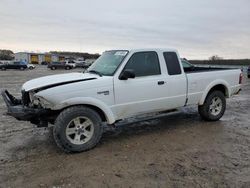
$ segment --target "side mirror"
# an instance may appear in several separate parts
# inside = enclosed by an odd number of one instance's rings
[[[129,78],[135,78],[135,75],[134,70],[130,69],[126,69],[120,74],[119,79],[122,80],[127,80]]]

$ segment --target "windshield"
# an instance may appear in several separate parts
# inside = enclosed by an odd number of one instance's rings
[[[88,69],[88,72],[97,72],[105,76],[113,76],[116,70],[119,66],[128,53],[128,51],[124,50],[113,50],[111,51],[107,51],[102,54]]]

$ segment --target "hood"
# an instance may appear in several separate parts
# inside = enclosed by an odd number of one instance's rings
[[[37,89],[47,88],[54,87],[60,85],[72,83],[77,82],[94,79],[98,78],[98,76],[93,74],[85,73],[69,73],[65,74],[61,74],[49,76],[42,77],[31,80],[23,84],[22,90],[29,91]]]

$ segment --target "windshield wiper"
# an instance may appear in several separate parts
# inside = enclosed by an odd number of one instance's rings
[[[88,73],[93,73],[99,75],[101,78],[103,75],[101,73],[95,70],[89,70]]]

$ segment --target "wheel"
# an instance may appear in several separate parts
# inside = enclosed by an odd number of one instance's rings
[[[33,67],[29,67],[30,70],[33,70]]]
[[[205,100],[204,104],[199,106],[198,109],[199,113],[203,119],[207,120],[208,121],[216,121],[220,119],[223,115],[225,111],[226,107],[226,100],[224,94],[220,91],[213,91],[209,93]]]
[[[1,70],[3,70],[3,71],[7,69],[4,67],[2,67]]]
[[[20,70],[24,70],[24,67],[20,67]]]
[[[64,110],[60,113],[55,122],[55,125],[53,131],[54,139],[57,145],[64,151],[68,153],[71,152],[80,152],[88,150],[96,146],[100,139],[102,135],[103,131],[102,122],[100,117],[98,113],[91,109],[83,106],[74,106],[76,107],[71,107]]]
[[[51,67],[51,70],[55,70],[57,68],[55,67]]]
[[[68,70],[71,68],[68,66],[66,66],[65,69]]]

